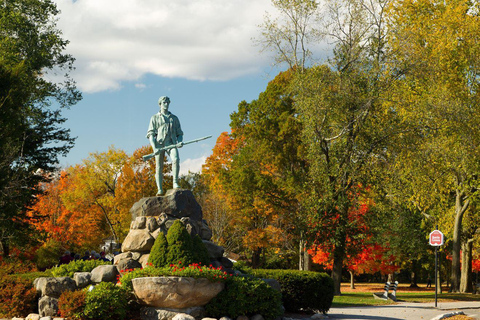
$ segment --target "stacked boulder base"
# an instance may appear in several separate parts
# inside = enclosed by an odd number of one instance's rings
[[[58,300],[61,294],[65,291],[73,291],[77,289],[81,289],[91,284],[97,284],[101,282],[115,282],[118,272],[117,267],[110,265],[100,265],[90,272],[79,272],[74,274],[74,278],[66,277],[43,277],[35,279],[34,285],[40,297],[38,304],[38,308],[39,316],[44,317],[55,317],[58,313]]]
[[[180,189],[173,189],[167,191],[165,196],[147,197],[140,200],[134,204],[130,210],[132,216],[132,220],[129,232],[122,245],[122,253],[114,257],[114,263],[120,271],[136,268],[145,267],[148,261],[150,251],[157,237],[161,232],[166,235],[168,230],[173,224],[174,220],[180,220],[185,226],[190,235],[199,235],[206,246],[213,266],[218,267],[222,266],[228,270],[232,267],[231,261],[223,256],[224,249],[210,241],[212,236],[212,233],[203,217],[202,209],[198,203],[190,190]]]

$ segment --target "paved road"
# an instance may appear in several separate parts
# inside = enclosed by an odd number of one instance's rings
[[[434,307],[434,303],[410,303],[403,302],[393,305],[362,307],[331,308],[326,319],[364,320],[397,320],[401,319],[416,320],[428,320],[433,319],[441,315],[462,311],[467,315],[475,319],[480,319],[480,302],[437,302],[437,308]]]

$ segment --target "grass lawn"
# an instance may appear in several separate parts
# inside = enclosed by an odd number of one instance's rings
[[[383,292],[384,283],[378,283],[374,284],[370,283],[360,283],[355,285],[356,289],[350,289],[349,284],[342,284],[341,288],[342,292],[342,296],[335,296],[333,302],[332,307],[342,307],[368,305],[382,305],[395,304],[395,302],[390,300],[386,301],[373,298],[373,292]],[[414,302],[433,302],[435,299],[435,295],[434,288],[426,288],[424,285],[419,288],[409,288],[409,285],[405,284],[399,284],[397,291],[397,298],[399,301]],[[468,294],[448,293],[448,289],[444,288],[444,293],[438,295],[438,302],[453,301],[480,301],[480,294]]]

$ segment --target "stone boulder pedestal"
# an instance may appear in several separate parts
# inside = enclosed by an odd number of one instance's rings
[[[141,304],[152,307],[160,308],[183,309],[202,306],[206,305],[209,301],[219,294],[224,288],[224,283],[212,282],[205,278],[201,278],[179,277],[172,276],[168,277],[150,277],[136,278],[132,280],[133,290],[138,299]]]

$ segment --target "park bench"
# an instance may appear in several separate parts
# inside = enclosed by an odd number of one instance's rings
[[[392,285],[390,282],[386,282],[384,287],[384,291],[382,292],[373,293],[374,298],[377,299],[386,300],[390,299],[394,301],[397,301],[396,295],[396,291],[398,286],[398,281],[395,281]],[[392,292],[390,294],[389,291],[391,288]]]

